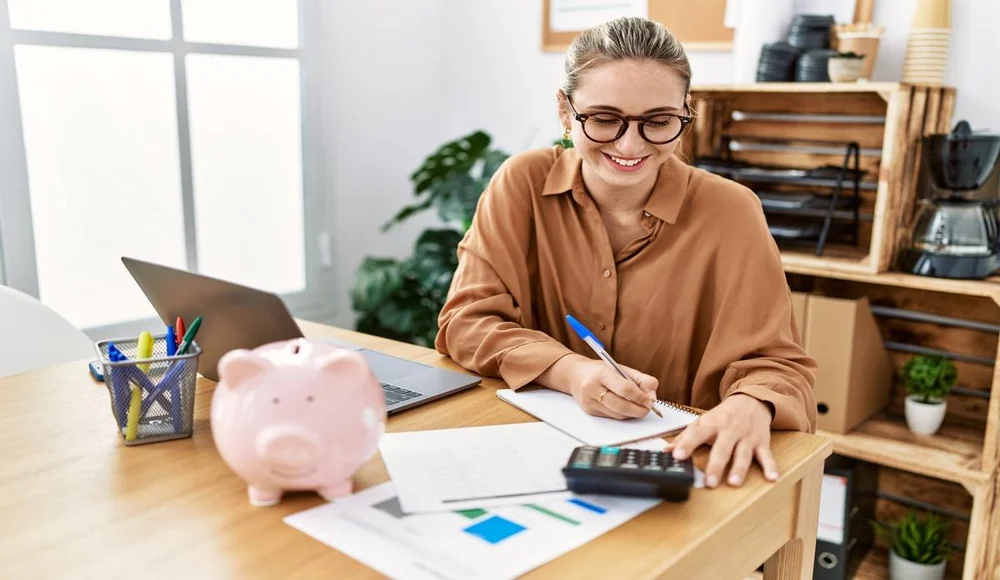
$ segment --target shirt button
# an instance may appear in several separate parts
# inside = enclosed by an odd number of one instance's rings
[[[611,273],[610,269],[605,269],[603,272],[603,276],[606,278],[610,278],[611,277]]]
[[[606,329],[606,324],[602,322],[599,322],[598,325],[599,329],[603,330]]]

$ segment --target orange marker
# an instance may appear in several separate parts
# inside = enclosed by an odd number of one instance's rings
[[[175,337],[176,345],[180,345],[186,332],[185,325],[184,321],[182,317],[177,317],[175,327]]]

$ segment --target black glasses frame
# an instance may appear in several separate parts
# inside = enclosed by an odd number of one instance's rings
[[[567,102],[576,120],[580,122],[585,136],[593,142],[604,144],[613,142],[621,138],[627,131],[631,121],[638,121],[639,134],[648,143],[656,145],[663,145],[674,141],[682,135],[685,129],[693,120],[693,116],[680,115],[669,113],[660,113],[650,116],[627,116],[609,112],[601,112],[600,115],[606,115],[614,117],[621,121],[618,133],[612,139],[604,140],[598,140],[589,135],[586,128],[586,121],[594,115],[590,114],[582,114],[578,113],[568,95]],[[647,137],[645,130],[645,125],[654,118],[664,116],[675,117],[681,121],[681,128],[675,136],[665,141],[655,141]]]

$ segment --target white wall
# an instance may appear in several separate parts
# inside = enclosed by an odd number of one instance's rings
[[[415,218],[383,235],[378,228],[413,198],[410,174],[424,158],[447,139],[443,82],[445,73],[442,49],[444,4],[441,0],[353,1],[322,1],[323,48],[325,67],[323,78],[323,128],[327,158],[324,170],[324,183],[335,229],[332,238],[338,289],[335,296],[338,325],[352,327],[355,315],[350,308],[348,293],[358,266],[365,255],[407,256],[418,233],[437,220],[431,215]]]
[[[458,135],[480,127],[493,135],[497,144],[510,152],[538,146],[547,146],[561,134],[556,114],[555,95],[561,80],[564,54],[541,52],[542,9],[540,0],[447,0],[446,23],[447,36],[444,40],[445,82],[449,127],[451,133]],[[693,52],[689,54],[695,83],[727,82],[732,78],[730,52]]]

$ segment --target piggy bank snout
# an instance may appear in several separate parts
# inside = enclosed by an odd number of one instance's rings
[[[310,470],[319,460],[321,453],[321,440],[315,432],[295,425],[278,425],[264,428],[257,437],[257,450],[261,458],[275,469],[283,471],[291,475]]]

